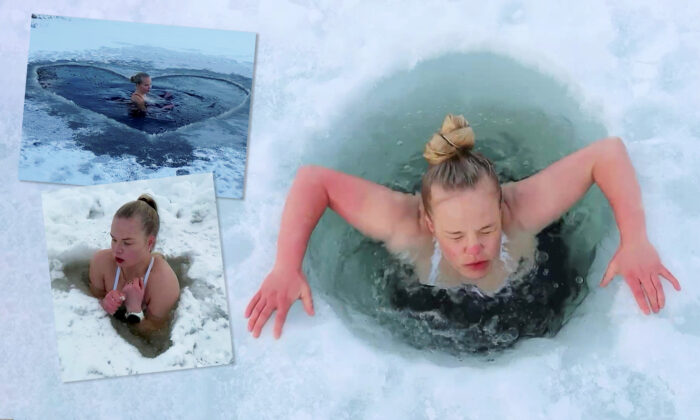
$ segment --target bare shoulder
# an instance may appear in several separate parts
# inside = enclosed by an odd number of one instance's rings
[[[502,218],[502,225],[503,231],[507,234],[511,234],[517,231],[521,231],[524,229],[517,223],[517,219],[513,213],[513,210],[515,206],[516,196],[516,184],[512,182],[501,185],[503,197]]]
[[[147,288],[148,299],[146,315],[148,319],[162,321],[168,318],[168,315],[180,296],[180,287],[176,275],[165,259],[161,254],[155,254],[154,266],[148,281]]]
[[[144,98],[140,95],[136,93],[132,93],[131,98],[132,101],[135,102],[139,103],[143,103],[145,102]]]
[[[425,211],[420,193],[415,194],[402,194],[398,196],[403,203],[399,207],[401,210],[401,214],[396,214],[397,226],[396,231],[391,240],[387,242],[387,248],[393,252],[401,252],[414,249],[421,246],[426,240],[430,242],[432,237],[425,220]]]
[[[107,271],[111,267],[113,259],[111,250],[107,249],[96,251],[90,262],[90,266],[91,270],[96,270],[96,272],[103,273]]]
[[[106,278],[112,265],[112,254],[110,249],[96,251],[90,261],[89,270],[90,289],[94,296],[99,298],[103,297],[107,289]]]
[[[420,200],[415,195],[397,191],[388,187],[363,178],[320,166],[303,166],[298,172],[288,200],[295,199],[295,206],[299,208],[309,207],[298,203],[302,200],[316,200],[319,206],[324,203],[347,222],[366,236],[385,243],[389,248],[402,247],[418,230],[418,204]],[[296,214],[295,217],[308,217],[301,214]]]
[[[154,265],[149,279],[149,283],[152,281],[158,284],[158,289],[166,288],[179,291],[179,285],[177,277],[175,273],[167,261],[162,254],[154,254]]]
[[[545,168],[519,181],[506,184],[502,186],[504,200],[509,208],[510,218],[507,224],[511,227],[515,227],[530,232],[538,232],[558,218],[584,196],[591,186],[595,183],[594,172],[596,165],[606,161],[628,160],[623,141],[616,137],[608,137],[594,142],[552,163]]]

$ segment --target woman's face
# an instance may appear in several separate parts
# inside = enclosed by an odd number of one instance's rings
[[[490,270],[494,261],[500,257],[502,227],[499,192],[493,181],[484,177],[471,189],[456,191],[447,191],[436,185],[431,187],[431,214],[427,216],[427,223],[430,230],[436,238],[442,251],[444,257],[461,276],[474,280],[484,277]]]
[[[111,227],[111,248],[113,256],[117,264],[121,267],[128,267],[139,263],[150,256],[150,251],[156,239],[152,236],[146,236],[142,229],[141,221],[139,216],[135,216],[130,218],[124,218],[114,217]]]
[[[149,92],[151,88],[151,79],[150,77],[146,77],[141,80],[141,83],[137,85],[137,88],[140,93],[145,94]]]

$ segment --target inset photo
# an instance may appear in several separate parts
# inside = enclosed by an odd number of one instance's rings
[[[81,185],[91,185],[199,173],[214,172],[217,197],[243,199],[256,42],[256,33],[38,15],[32,15],[23,119],[19,172],[19,180]]]
[[[75,187],[46,192],[42,196],[52,292],[62,378],[64,382],[229,364],[234,361],[213,177],[210,173],[87,187]]]

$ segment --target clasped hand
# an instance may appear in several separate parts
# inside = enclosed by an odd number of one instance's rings
[[[122,304],[122,302],[126,299],[124,295],[121,291],[115,290],[110,290],[105,296],[100,302],[100,303],[103,308],[109,315],[113,315]]]
[[[122,291],[125,296],[125,302],[126,308],[128,312],[141,312],[142,308],[142,303],[144,295],[145,290],[142,277],[138,277],[129,282],[123,287]]]
[[[117,290],[110,290],[101,301],[101,305],[109,315],[113,315],[124,302],[128,312],[141,312],[142,305],[145,289],[143,283],[143,278],[139,277],[126,284],[121,291]]]

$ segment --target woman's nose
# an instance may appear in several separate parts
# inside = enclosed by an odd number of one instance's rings
[[[482,248],[480,244],[476,243],[476,244],[467,245],[465,249],[466,254],[469,255],[477,255],[480,253],[481,249]]]

